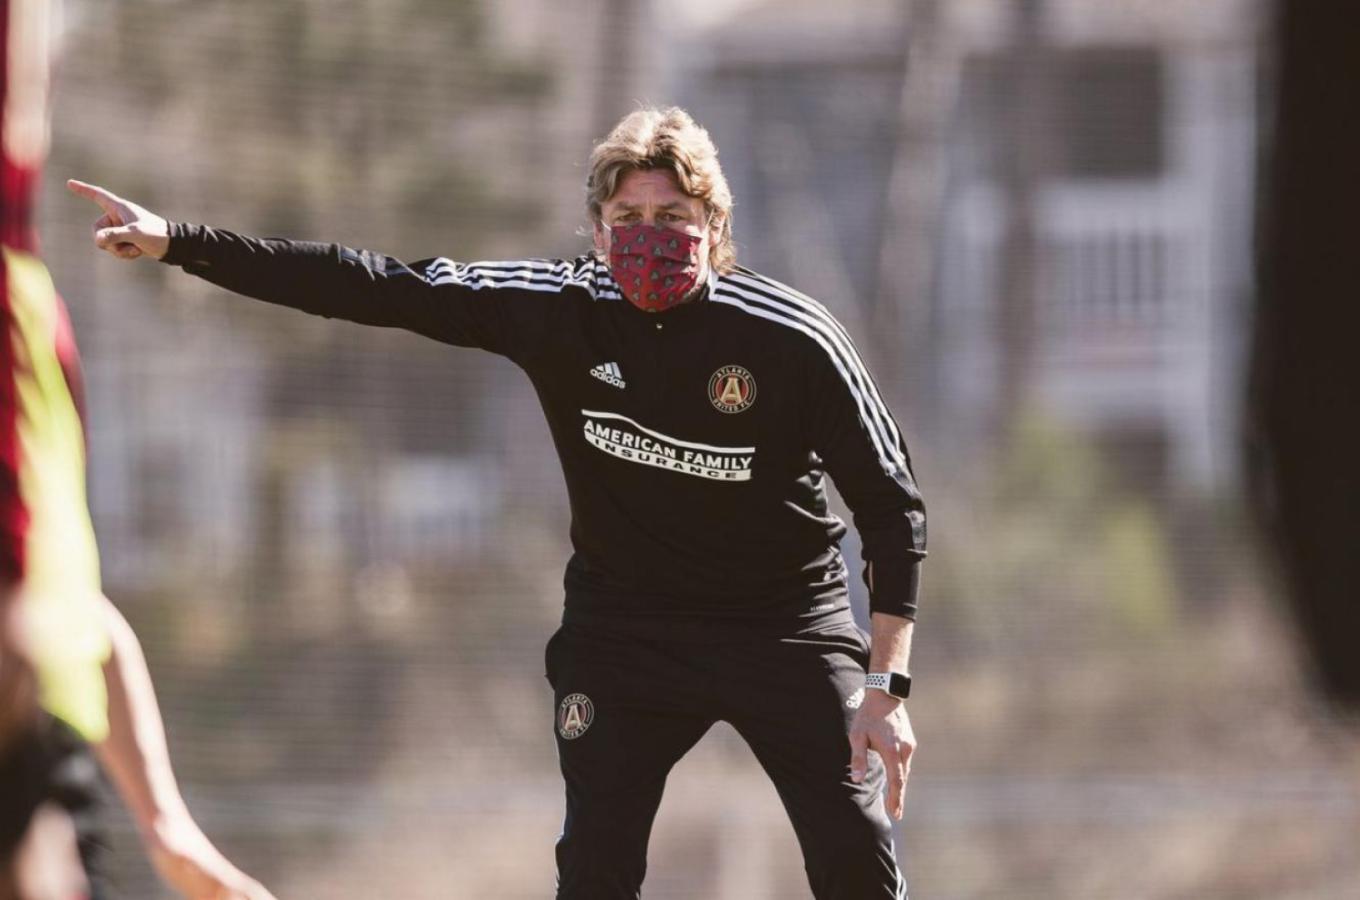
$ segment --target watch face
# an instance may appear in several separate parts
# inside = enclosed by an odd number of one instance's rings
[[[894,672],[889,675],[887,692],[891,695],[903,699],[909,698],[911,685],[911,676]]]

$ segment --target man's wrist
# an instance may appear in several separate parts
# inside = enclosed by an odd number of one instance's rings
[[[898,700],[905,700],[910,696],[912,680],[909,674],[901,672],[884,671],[866,673],[866,689],[879,691]]]
[[[166,249],[158,259],[163,263],[175,266],[184,266],[194,261],[193,247],[200,244],[202,227],[189,223],[183,223],[166,220]]]

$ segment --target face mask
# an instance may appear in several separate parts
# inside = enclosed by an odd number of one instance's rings
[[[627,299],[643,311],[658,312],[668,309],[684,301],[696,286],[700,268],[700,248],[702,237],[658,226],[636,224],[607,227],[610,237],[609,257],[611,273]]]

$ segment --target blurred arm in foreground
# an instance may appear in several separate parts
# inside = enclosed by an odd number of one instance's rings
[[[203,833],[181,796],[171,765],[164,729],[152,681],[140,643],[129,624],[107,598],[101,598],[101,612],[110,637],[111,652],[103,669],[108,691],[109,735],[94,748],[138,826],[147,852],[162,878],[187,898],[209,900],[273,900],[270,892],[230,863]]]
[[[23,617],[24,598],[20,591],[7,589],[0,598],[5,623],[0,630],[0,759],[4,781],[25,797],[5,795],[4,827],[22,832],[8,835],[5,842],[14,846],[10,859],[0,860],[0,900],[85,896],[88,886],[77,845],[78,834],[68,807],[71,795],[83,789],[75,736],[64,724],[41,713],[37,702],[38,685]],[[109,600],[99,597],[97,614],[109,637],[109,654],[102,668],[108,696],[107,735],[93,746],[139,827],[148,855],[163,880],[188,900],[273,900],[272,894],[229,862],[205,836],[182,798],[171,767],[162,721],[145,657],[134,631]],[[49,782],[65,799],[46,798]]]

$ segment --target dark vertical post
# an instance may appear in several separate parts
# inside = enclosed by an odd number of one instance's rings
[[[1291,605],[1326,696],[1355,712],[1360,712],[1360,347],[1360,254],[1355,246],[1360,203],[1360,104],[1356,100],[1360,74],[1360,12],[1347,3],[1284,2],[1277,6],[1275,110],[1266,120],[1266,162],[1262,168],[1264,205],[1258,249],[1258,296],[1248,414],[1248,503],[1263,521],[1271,544],[1279,550]]]

